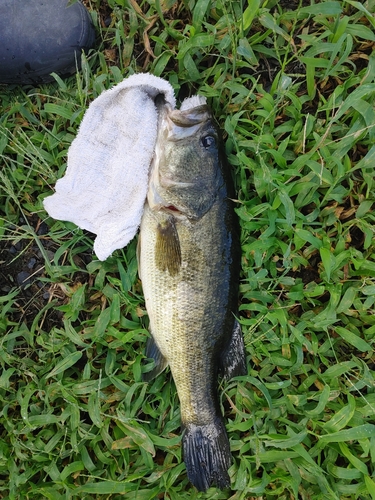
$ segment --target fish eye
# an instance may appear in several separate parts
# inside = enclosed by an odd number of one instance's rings
[[[211,147],[216,145],[216,141],[214,136],[210,135],[206,135],[208,136],[204,136],[201,140],[201,143],[205,149],[207,149]]]

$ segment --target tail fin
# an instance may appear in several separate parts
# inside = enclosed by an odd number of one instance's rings
[[[185,432],[182,440],[183,444],[184,459],[189,480],[199,491],[205,491],[210,487],[215,485],[221,489],[230,486],[230,479],[227,471],[231,463],[231,456],[229,442],[223,422],[220,417],[216,417],[215,422],[201,426],[190,424],[185,425]]]

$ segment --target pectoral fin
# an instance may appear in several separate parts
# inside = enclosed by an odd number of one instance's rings
[[[229,379],[233,377],[247,374],[247,370],[245,352],[244,342],[240,324],[235,320],[234,326],[231,339],[228,345],[221,355],[221,368],[224,378]]]
[[[158,224],[157,231],[155,254],[155,262],[158,269],[162,271],[168,271],[171,276],[175,276],[179,271],[181,264],[181,248],[178,233],[175,224],[174,217],[170,216],[167,220],[162,223]]]
[[[169,364],[161,353],[154,340],[153,337],[149,337],[146,344],[145,355],[146,357],[154,360],[154,366],[150,371],[142,373],[142,377],[145,382],[149,382],[162,372],[166,367]]]

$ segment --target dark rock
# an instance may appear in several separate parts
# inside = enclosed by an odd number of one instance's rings
[[[37,261],[36,258],[33,257],[28,261],[27,266],[29,269],[33,269],[33,268],[35,265]]]
[[[30,276],[30,274],[29,273],[25,271],[22,271],[18,273],[16,277],[17,281],[17,282],[20,286],[24,287],[31,283]]]

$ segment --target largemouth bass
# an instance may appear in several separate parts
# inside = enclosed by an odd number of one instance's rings
[[[146,355],[155,361],[153,369],[144,376],[148,381],[157,375],[169,364],[179,397],[183,432],[183,453],[189,481],[203,492],[213,485],[223,488],[230,485],[228,471],[231,461],[230,447],[219,406],[217,391],[218,372],[228,378],[246,373],[246,367],[242,334],[233,314],[237,309],[240,256],[238,223],[231,199],[233,192],[229,171],[221,152],[219,135],[204,98],[195,97],[185,101],[180,110],[173,110],[164,105],[160,109],[157,144],[151,171],[148,194],[141,225],[139,255],[139,267],[152,336],[147,343]]]

